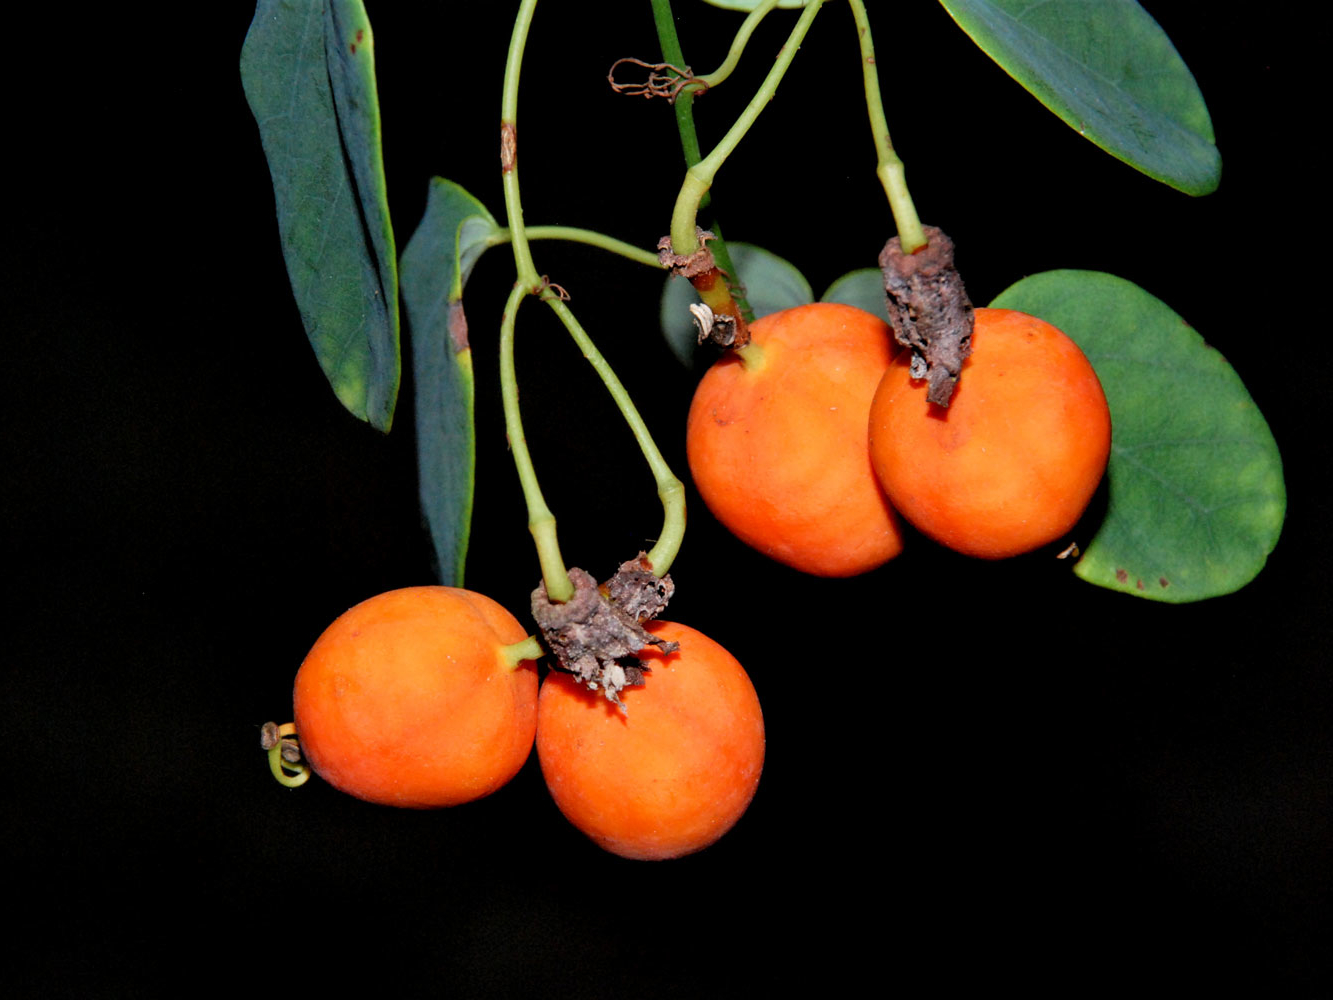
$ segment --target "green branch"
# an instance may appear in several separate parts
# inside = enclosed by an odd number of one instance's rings
[[[634,262],[662,270],[662,265],[658,254],[595,231],[578,228],[558,226],[525,226],[525,236],[530,241],[546,239],[574,242],[592,246],[621,256]],[[512,235],[510,229],[500,229],[485,241],[486,248],[511,243]]]
[[[737,146],[773,97],[811,25],[826,0],[812,0],[805,8],[761,86],[730,130],[708,155],[689,168],[674,208],[670,232],[673,252],[688,255],[699,248],[695,233],[698,213],[704,197],[710,189],[717,171]]]

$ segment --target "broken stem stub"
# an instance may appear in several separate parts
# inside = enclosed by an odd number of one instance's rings
[[[556,668],[573,674],[591,690],[600,690],[623,711],[626,709],[619,696],[624,687],[643,685],[646,667],[636,654],[650,644],[669,654],[679,648],[677,643],[662,640],[648,632],[641,623],[654,618],[665,608],[675,588],[669,576],[655,577],[643,554],[621,565],[617,573],[600,588],[589,573],[573,566],[567,572],[576,592],[570,600],[561,604],[550,600],[543,582],[532,594],[532,611],[547,647],[557,660]]]
[[[890,239],[878,259],[884,280],[889,319],[897,341],[912,352],[910,373],[913,378],[928,380],[927,400],[947,408],[964,362],[971,352],[974,311],[954,262],[954,244],[938,227],[924,226],[923,230],[929,242],[915,253],[904,253],[898,236]]]
[[[698,344],[709,342],[726,349],[738,349],[748,345],[750,338],[748,326],[732,294],[727,274],[718,267],[713,254],[706,244],[716,238],[713,233],[696,227],[698,249],[688,255],[675,253],[670,235],[662,237],[657,244],[659,262],[675,276],[683,277],[690,281],[707,311],[702,313],[691,307],[698,331]]]

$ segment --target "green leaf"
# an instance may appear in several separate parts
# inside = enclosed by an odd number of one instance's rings
[[[883,274],[878,268],[866,268],[852,271],[835,280],[824,293],[821,301],[847,304],[877,316],[887,323],[889,322]]]
[[[1112,447],[1108,470],[1108,508],[1105,519],[1074,570],[1088,582],[1139,596],[1180,604],[1234,592],[1257,575],[1278,540],[1285,513],[1285,492],[1280,455],[1270,430],[1234,369],[1167,305],[1126,280],[1101,272],[1062,270],[1033,275],[1005,290],[990,305],[1024,311],[1054,324],[1077,342],[1094,366],[1106,393],[1112,417]]]
[[[260,0],[241,52],[241,74],[246,96],[258,125],[273,184],[280,236],[289,277],[308,338],[337,397],[350,412],[385,432],[391,427],[400,378],[400,355],[396,255],[384,183],[371,30],[361,0]]]
[[[1201,195],[1215,190],[1220,180],[1221,165],[1207,108],[1193,77],[1165,33],[1135,0],[1042,0],[940,0],[959,26],[1001,67],[1061,119],[1104,150],[1150,176],[1188,194]]]
[[[402,294],[411,336],[415,398],[420,503],[433,541],[439,579],[448,585],[462,586],[472,513],[475,466],[474,390],[472,361],[462,300],[463,286],[476,261],[501,228],[482,204],[459,185],[438,177],[431,180],[424,217],[403,252],[401,264]]]
[[[750,244],[728,241],[727,247],[755,318],[813,301],[813,293],[808,282],[795,266],[771,252]],[[687,366],[692,366],[696,342],[696,331],[689,309],[689,305],[701,301],[689,281],[673,276],[666,280],[660,305],[660,321],[663,332],[673,353]]]

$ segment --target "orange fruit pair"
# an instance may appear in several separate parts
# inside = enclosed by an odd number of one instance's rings
[[[413,587],[377,595],[342,614],[317,640],[297,673],[294,690],[295,725],[303,755],[315,772],[336,788],[373,803],[421,808],[457,805],[488,795],[507,783],[525,763],[535,738],[538,680],[534,661],[513,662],[505,647],[524,641],[528,633],[505,608],[481,594],[450,587]]]

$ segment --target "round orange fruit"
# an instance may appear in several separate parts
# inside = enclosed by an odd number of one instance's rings
[[[752,345],[715,363],[698,384],[688,418],[687,453],[693,480],[710,511],[738,538],[777,561],[817,576],[842,577],[860,574],[883,564],[902,551],[901,527],[873,472],[867,442],[867,421],[871,399],[895,351],[890,329],[879,318],[851,306],[816,302],[765,316],[751,325]]]
[[[451,806],[486,796],[508,782],[524,764],[534,743],[538,684],[535,663],[527,659],[512,665],[503,649],[528,637],[524,628],[500,604],[475,592],[449,587],[412,587],[380,594],[346,611],[320,636],[299,669],[294,688],[295,725],[302,753],[315,772],[336,788],[370,802],[416,808]]]
[[[955,551],[995,560],[1027,552],[1062,538],[1081,517],[1104,474],[1110,450],[1111,422],[1105,395],[1090,362],[1070,338],[1045,321],[1013,310],[976,309],[971,355],[965,362],[948,408],[926,401],[926,382],[911,378],[907,351],[893,362],[880,383],[869,413],[870,450],[876,473],[894,507],[919,530]]]
[[[602,848],[629,859],[669,859],[701,850],[718,840],[740,819],[756,793],[765,754],[764,725],[758,697],[744,669],[722,646],[688,626],[658,620],[647,626],[654,635],[680,644],[679,650],[665,656],[653,646],[637,654],[649,668],[644,685],[621,690],[625,712],[569,674],[553,672],[543,682],[539,701],[537,749],[542,771],[554,801],[568,820]]]

